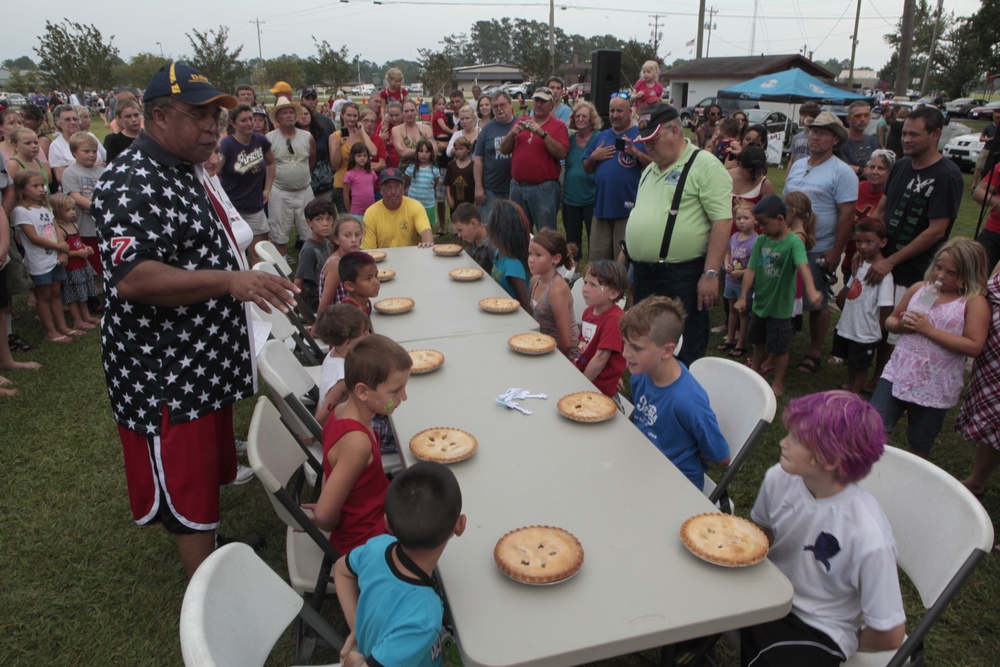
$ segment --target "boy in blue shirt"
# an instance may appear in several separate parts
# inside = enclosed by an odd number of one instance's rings
[[[439,585],[433,572],[450,538],[464,533],[467,518],[461,513],[462,501],[460,488],[454,474],[443,464],[419,461],[395,477],[387,490],[385,500],[385,522],[390,534],[375,537],[337,561],[334,572],[336,591],[351,632],[340,654],[344,667],[411,665],[415,667],[433,667],[442,665],[441,635],[444,607]]]
[[[625,313],[620,323],[626,363],[631,373],[631,391],[635,410],[633,421],[646,436],[699,490],[703,489],[704,476],[708,461],[725,465],[729,464],[729,446],[722,435],[707,395],[685,366],[675,358],[674,352],[683,330],[686,314],[679,300],[654,295],[645,299]]]

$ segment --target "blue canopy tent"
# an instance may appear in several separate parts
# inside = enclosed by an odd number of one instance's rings
[[[760,76],[728,88],[718,91],[718,98],[788,103],[788,117],[792,118],[793,106],[810,100],[822,105],[847,105],[859,99],[874,104],[874,98],[839,89],[818,79],[798,68],[793,68],[788,70]],[[769,137],[768,161],[773,164],[780,163],[782,155],[781,145],[785,143],[785,131]],[[773,146],[776,139],[779,146]]]
[[[790,104],[797,104],[808,101],[814,101],[820,104],[845,105],[857,100],[873,102],[874,98],[839,89],[816,78],[797,68],[761,76],[719,91],[718,96],[725,99],[736,99],[760,101],[783,102]]]

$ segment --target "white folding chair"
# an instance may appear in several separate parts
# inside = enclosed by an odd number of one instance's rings
[[[280,410],[283,420],[290,431],[302,441],[313,440],[314,444],[309,445],[308,449],[318,461],[322,461],[322,428],[315,419],[314,414],[303,402],[302,396],[317,396],[316,400],[323,400],[318,395],[318,387],[291,352],[283,345],[274,341],[267,341],[258,357],[258,368]],[[402,470],[402,460],[398,454],[384,453],[382,457],[383,470],[389,475]]]
[[[180,639],[184,664],[188,667],[241,667],[264,666],[274,645],[293,620],[300,619],[338,650],[343,646],[343,638],[245,544],[234,543],[216,549],[200,566],[189,583],[184,596],[180,618]]]
[[[583,297],[583,285],[584,281],[581,279],[575,281],[571,287],[571,294],[573,301],[574,316],[578,325],[582,323],[582,316],[586,306]]]
[[[296,350],[310,365],[321,365],[325,354],[323,347],[314,339],[308,331],[304,322],[295,309],[295,304],[284,303],[289,312],[282,313],[272,306],[272,313],[268,314],[261,312],[270,322],[284,316],[295,330],[291,337],[295,344]],[[262,261],[253,266],[253,270],[260,271],[271,275],[280,276],[274,264]],[[300,295],[296,295],[296,304],[301,300]]]
[[[773,391],[760,375],[738,362],[714,357],[704,357],[693,362],[689,370],[706,392],[722,433],[730,447],[730,465],[718,483],[705,475],[704,491],[711,501],[718,504],[723,511],[733,513],[733,507],[727,492],[727,488],[749,455],[754,445],[773,420],[776,410],[776,401]]]
[[[276,274],[290,281],[294,281],[295,273],[288,262],[286,257],[280,254],[274,244],[269,241],[259,242],[255,247],[255,251],[262,262],[271,264],[276,270]],[[298,308],[305,318],[310,324],[315,322],[316,314],[300,295],[296,295],[295,297]]]
[[[267,262],[277,267],[280,273],[289,280],[293,279],[294,273],[285,256],[281,254],[273,243],[269,241],[261,241],[256,244],[255,249],[258,256],[262,261]]]
[[[932,463],[898,448],[887,446],[883,455],[860,485],[878,500],[891,525],[898,549],[897,563],[918,590],[925,612],[898,651],[857,653],[844,664],[848,667],[898,667],[908,664],[923,664],[923,639],[980,563],[991,551],[994,540],[992,521],[984,508],[960,482]]]
[[[286,557],[289,581],[293,590],[300,595],[308,596],[313,609],[319,611],[326,596],[333,591],[332,569],[339,555],[329,540],[329,536],[316,526],[301,507],[296,493],[288,489],[295,484],[299,471],[312,464],[307,455],[282,423],[279,413],[266,397],[260,397],[255,407],[248,433],[247,452],[250,465],[267,493],[277,515],[286,525]],[[300,625],[297,629],[296,643],[299,648],[299,655],[311,654],[313,638],[299,632]]]

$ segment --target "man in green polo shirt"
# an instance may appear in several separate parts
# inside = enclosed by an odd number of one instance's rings
[[[678,358],[687,365],[706,354],[709,335],[709,311],[719,298],[719,276],[730,235],[732,211],[732,180],[720,161],[709,153],[696,153],[697,148],[685,138],[677,111],[667,104],[657,103],[647,107],[639,117],[639,135],[635,143],[643,143],[652,160],[641,176],[636,199],[625,233],[626,248],[635,270],[634,297],[636,302],[653,294],[680,298],[688,314],[684,331],[684,344]],[[665,255],[661,255],[667,221],[677,185],[686,164],[694,159],[684,185],[675,223]]]

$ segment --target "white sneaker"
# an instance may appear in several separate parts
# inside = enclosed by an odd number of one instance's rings
[[[226,488],[230,486],[241,485],[251,481],[254,477],[254,472],[252,468],[247,466],[238,465],[236,475],[233,481],[227,484],[222,485],[222,488]]]

